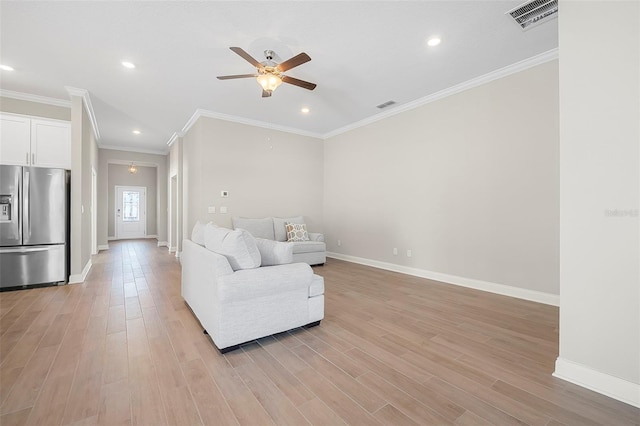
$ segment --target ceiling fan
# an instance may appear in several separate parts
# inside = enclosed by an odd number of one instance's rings
[[[283,82],[301,87],[310,90],[314,90],[317,85],[312,83],[284,75],[283,73],[288,70],[312,60],[309,56],[303,52],[279,64],[272,61],[275,54],[272,50],[264,50],[266,61],[260,63],[240,47],[230,47],[231,50],[253,65],[258,73],[250,74],[219,76],[217,78],[221,80],[244,78],[256,78],[262,89],[262,97],[270,97],[275,89]]]

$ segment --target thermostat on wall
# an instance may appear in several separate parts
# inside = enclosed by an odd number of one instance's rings
[[[229,193],[228,191],[224,190],[222,191],[221,192],[221,197],[228,197]]]

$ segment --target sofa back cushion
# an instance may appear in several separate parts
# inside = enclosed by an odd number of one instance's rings
[[[192,241],[197,244],[203,246],[205,245],[204,232],[205,228],[205,224],[199,221],[197,221],[192,231],[191,237],[191,241]]]
[[[252,269],[261,266],[261,258],[260,253],[257,247],[255,238],[247,231],[243,229],[232,230],[219,227],[209,222],[205,227],[205,247],[212,251],[225,256],[234,271],[245,269]]]
[[[236,229],[240,228],[246,230],[254,236],[253,237],[274,240],[274,226],[272,218],[255,219],[235,217],[232,218],[233,228]]]
[[[289,244],[284,242],[278,242],[273,240],[258,238],[256,238],[257,246],[261,256],[261,266],[272,266],[292,263],[293,259],[293,244]]]
[[[273,225],[275,237],[274,240],[283,242],[287,241],[287,232],[285,228],[286,223],[299,224],[305,224],[303,216],[297,216],[295,217],[283,218],[279,218],[273,217]]]

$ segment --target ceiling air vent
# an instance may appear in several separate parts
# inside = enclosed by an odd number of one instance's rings
[[[506,14],[510,15],[518,26],[525,30],[557,17],[558,9],[558,0],[534,0],[529,2],[525,3],[510,11],[506,12]]]
[[[383,109],[392,105],[396,104],[396,102],[391,100],[386,102],[385,102],[376,106],[377,108],[382,109]]]

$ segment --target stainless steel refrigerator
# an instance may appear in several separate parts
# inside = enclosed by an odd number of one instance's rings
[[[17,288],[38,284],[67,283],[69,266],[68,246],[69,226],[68,206],[69,202],[70,174],[67,170],[4,165],[0,165],[0,289]]]

